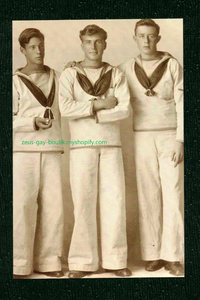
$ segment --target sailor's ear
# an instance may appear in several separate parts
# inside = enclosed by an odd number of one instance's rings
[[[104,51],[107,47],[107,44],[105,40],[104,47]]]
[[[26,48],[20,47],[20,49],[21,53],[25,55],[26,50],[24,49]]]
[[[157,43],[161,40],[161,36],[157,36]]]
[[[136,36],[133,36],[133,39],[136,43]]]

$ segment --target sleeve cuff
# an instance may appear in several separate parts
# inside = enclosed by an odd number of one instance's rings
[[[91,101],[91,115],[93,115],[96,121],[96,123],[99,123],[98,116],[96,111],[94,111],[94,101],[98,100],[96,99],[98,98],[93,98],[89,101]]]
[[[39,128],[36,123],[36,116],[33,120],[33,127],[36,132],[37,130],[38,132]]]

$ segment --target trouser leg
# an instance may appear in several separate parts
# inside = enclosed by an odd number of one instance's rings
[[[63,205],[62,196],[61,161],[61,153],[41,153],[41,178],[39,195],[38,200],[38,209],[37,224],[35,238],[34,261],[34,269],[41,272],[45,272],[56,271],[61,270],[61,263],[60,259],[62,254],[63,240]]]
[[[161,259],[169,261],[179,261],[183,260],[183,249],[184,237],[183,218],[180,209],[180,205],[183,200],[183,174],[184,176],[183,167],[183,163],[179,164],[174,169],[174,162],[171,161],[171,155],[174,145],[176,138],[176,131],[166,131],[159,135],[158,140],[159,157],[160,173],[162,189],[163,199],[163,231],[162,236]]]
[[[136,163],[136,172],[137,184],[139,207],[139,221],[140,225],[141,247],[142,260],[156,260],[160,259],[161,240],[162,230],[162,222],[161,207],[162,202],[161,187],[159,173],[158,156],[157,149],[155,143],[154,136],[149,132],[134,132],[135,159]]]
[[[37,199],[39,187],[40,177],[40,153],[14,153],[13,156],[13,253],[14,263],[13,270],[14,274],[21,275],[27,275],[31,273],[32,269],[33,255],[34,239],[36,222],[37,208]]]
[[[126,227],[125,197],[125,190],[124,173],[121,149],[113,147],[111,148],[103,148],[102,146],[100,153],[99,178],[99,190],[100,212],[101,241],[102,249],[102,267],[106,269],[119,269],[126,268],[127,264],[127,250]]]
[[[81,148],[82,149],[73,149],[70,153],[70,180],[72,192],[72,196],[74,205],[74,216],[75,220],[69,253],[69,270],[92,271],[96,271],[98,267],[97,231],[96,209],[97,201],[97,180],[99,156],[99,149],[93,149],[89,148],[85,149]]]

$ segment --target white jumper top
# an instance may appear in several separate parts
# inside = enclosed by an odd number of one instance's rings
[[[161,60],[151,62],[147,61],[142,61],[140,55],[134,59],[128,61],[120,65],[119,69],[124,73],[127,78],[129,86],[131,99],[131,103],[133,110],[133,131],[148,131],[165,130],[176,129],[177,133],[176,137],[178,141],[183,141],[183,71],[181,66],[175,58],[174,58],[168,53],[163,53]],[[138,80],[134,70],[135,60],[143,68],[148,76],[150,76],[157,66],[169,57],[170,58],[167,64],[167,67],[161,79],[153,89],[156,94],[150,97],[145,94],[146,90]]]
[[[77,69],[73,67],[65,69],[61,75],[60,82],[59,103],[61,114],[69,119],[69,124],[72,141],[78,140],[83,141],[90,139],[94,141],[107,141],[107,146],[121,146],[120,133],[120,120],[127,118],[129,114],[129,108],[130,96],[126,78],[120,70],[109,65],[106,72],[112,69],[112,76],[110,86],[106,93],[100,97],[102,99],[109,96],[115,96],[118,101],[118,105],[112,109],[106,109],[93,113],[93,107],[91,99],[96,97],[86,93],[81,87],[76,77]],[[89,73],[95,73],[95,71],[88,69]],[[83,147],[79,144],[73,147]],[[98,68],[96,72],[100,74]],[[87,70],[85,72],[87,75]]]
[[[59,140],[61,140],[61,125],[59,108],[58,103],[58,93],[59,73],[52,69],[47,68],[47,73],[41,73],[33,74],[29,76],[22,73],[19,69],[14,73],[13,78],[13,147],[13,151],[16,152],[58,152],[63,152],[63,148]],[[18,75],[22,76],[32,82],[40,88],[46,97],[48,96],[51,90],[53,79],[55,79],[55,94],[54,101],[51,107],[52,111],[55,116],[55,120],[52,121],[52,127],[45,130],[41,129],[37,130],[35,126],[35,117],[43,117],[46,108],[39,103],[39,102],[19,77]],[[59,142],[56,144],[48,144],[49,139],[50,141]],[[36,141],[47,142],[39,145],[35,143]],[[30,142],[25,144],[22,142]]]

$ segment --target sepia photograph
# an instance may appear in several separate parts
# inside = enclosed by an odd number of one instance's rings
[[[12,21],[13,53],[12,62],[13,80],[13,279],[55,279],[142,278],[185,277],[184,236],[184,135],[183,86],[183,19],[132,19],[96,20],[74,20]]]

